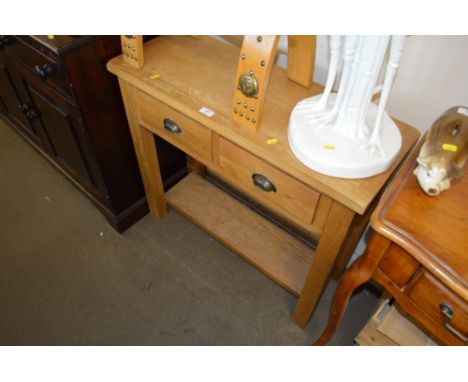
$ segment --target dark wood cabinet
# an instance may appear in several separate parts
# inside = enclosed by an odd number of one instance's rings
[[[148,212],[147,205],[117,81],[107,71],[105,66],[108,60],[120,53],[120,40],[118,36],[55,36],[52,40],[44,36],[0,36],[0,114],[30,143],[93,202],[120,233]],[[163,141],[156,143],[161,147],[159,160],[164,169],[163,176],[167,188],[185,173],[185,154]]]
[[[2,60],[0,55],[0,112],[7,118],[14,123],[23,127],[23,129],[28,130],[31,134],[33,131],[25,115],[20,108],[21,102],[13,85],[10,73],[4,61]]]

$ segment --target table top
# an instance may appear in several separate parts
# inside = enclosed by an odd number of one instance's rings
[[[98,38],[101,36],[86,35],[88,36],[68,35],[31,35],[30,37],[44,46],[48,49],[52,51],[57,54],[62,54],[79,46],[86,44],[90,41]]]
[[[404,123],[396,121],[402,134],[403,144],[398,158],[389,170],[384,173],[365,179],[346,179],[330,177],[313,171],[301,163],[290,150],[287,135],[289,116],[296,103],[305,98],[319,93],[324,89],[320,85],[314,84],[308,89],[288,80],[286,70],[277,66],[273,68],[265,103],[263,121],[260,129],[256,132],[233,121],[231,117],[231,109],[237,64],[239,56],[239,48],[216,40],[207,36],[197,39],[186,36],[162,36],[144,44],[145,65],[140,70],[125,64],[120,55],[108,62],[108,70],[158,100],[172,107],[223,136],[269,163],[306,184],[338,201],[355,212],[363,214],[381,189],[401,160],[419,137],[418,131]],[[217,113],[211,118],[200,113],[199,109],[204,106]],[[274,145],[268,145],[267,140],[277,137],[278,143]]]
[[[422,191],[413,172],[417,164],[416,160],[422,143],[422,140],[413,150],[408,160],[394,180],[371,217],[371,224],[374,230],[401,246],[419,262],[447,286],[468,301],[468,176],[453,181],[450,189],[443,192],[438,196],[429,196]]]

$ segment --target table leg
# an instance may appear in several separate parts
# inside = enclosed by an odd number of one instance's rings
[[[297,304],[292,318],[295,323],[303,328],[306,326],[314,310],[329,279],[337,257],[351,225],[354,216],[354,212],[335,201],[333,201],[325,226],[318,244],[314,259],[312,263]]]
[[[153,133],[141,126],[138,122],[137,116],[135,114],[137,107],[131,104],[131,100],[135,98],[130,95],[136,90],[132,86],[123,80],[119,79],[120,86],[123,97],[127,117],[140,171],[142,178],[147,200],[151,214],[158,219],[163,218],[166,213],[166,203],[165,196],[156,147]]]
[[[353,292],[356,288],[369,280],[377,267],[380,260],[390,244],[388,240],[378,234],[374,234],[370,240],[365,252],[350,268],[342,277],[338,284],[334,295],[326,328],[314,345],[325,345],[332,337],[341,321],[351,296]]]

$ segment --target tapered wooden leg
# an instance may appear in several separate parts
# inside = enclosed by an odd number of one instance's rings
[[[132,132],[132,135],[137,152],[137,157],[148,203],[151,214],[157,219],[163,218],[166,214],[166,201],[157,153],[153,133],[146,129],[138,125],[138,132],[135,132],[135,128],[131,128]],[[137,139],[139,140],[138,149],[135,140]]]
[[[131,95],[135,90],[132,86],[123,80],[119,79],[120,86],[123,97],[127,117],[141,175],[150,211],[153,217],[159,219],[164,217],[166,213],[166,201],[156,148],[153,133],[143,127],[138,123],[138,119],[136,114],[137,106],[131,104],[131,100],[134,99]]]
[[[347,238],[344,246],[341,251],[340,255],[335,266],[332,277],[336,280],[339,280],[344,273],[349,262],[368,224],[371,213],[373,212],[379,198],[378,196],[369,208],[368,206],[367,212],[363,215],[355,215],[353,222],[352,227]]]
[[[334,200],[332,204],[325,226],[318,244],[314,259],[311,265],[293,314],[292,319],[296,324],[303,328],[306,326],[319,300],[325,286],[329,279],[336,260],[352,222],[354,216],[354,212]]]
[[[332,337],[341,321],[353,291],[358,287],[369,280],[377,267],[380,260],[391,242],[377,234],[373,234],[364,253],[351,267],[342,277],[338,284],[334,295],[326,328],[314,345],[325,345]]]

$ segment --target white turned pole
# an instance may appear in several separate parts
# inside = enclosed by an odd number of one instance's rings
[[[406,39],[406,36],[392,36],[391,43],[391,47],[389,59],[381,92],[377,114],[374,127],[370,138],[369,143],[380,146],[380,135],[383,115],[384,115],[386,105],[390,91],[392,85],[401,61],[401,57]]]
[[[399,129],[384,110],[395,74],[399,64],[404,43],[404,38],[400,36],[347,36],[343,39],[333,35],[330,40],[331,59],[324,93],[301,101],[296,106],[291,114],[288,130],[288,138],[292,151],[304,164],[317,171],[329,175],[347,178],[359,178],[375,175],[388,169],[400,150],[401,140]],[[379,105],[372,103],[372,96],[378,88],[377,81],[382,67],[386,68]],[[343,72],[337,93],[331,92],[336,79],[340,60],[343,60]],[[391,50],[388,64],[384,63],[385,56],[391,40]]]

